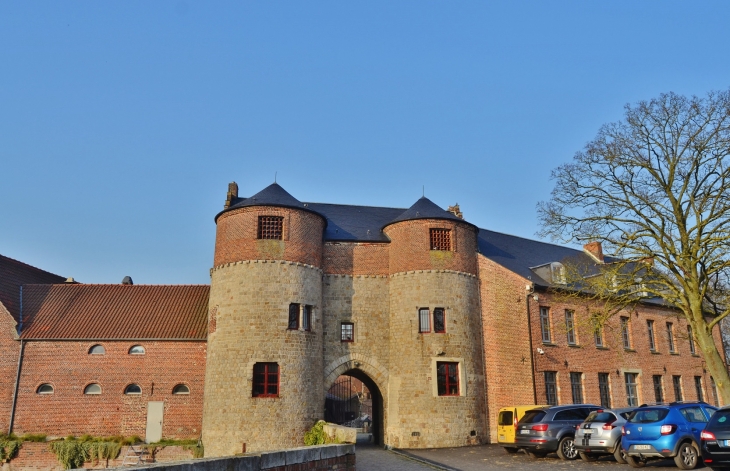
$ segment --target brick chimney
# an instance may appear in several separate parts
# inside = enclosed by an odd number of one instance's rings
[[[228,186],[227,198],[223,208],[225,209],[229,208],[238,197],[238,186],[236,182],[231,182]]]
[[[458,203],[456,204],[448,207],[447,211],[453,214],[458,217],[458,218],[463,219],[463,214],[460,210]]]
[[[597,262],[603,264],[604,262],[604,257],[601,242],[595,241],[594,242],[590,242],[584,245],[583,248],[584,252],[592,258]]]

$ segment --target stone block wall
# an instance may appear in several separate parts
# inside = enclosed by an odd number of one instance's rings
[[[164,401],[163,438],[199,438],[202,426],[203,389],[206,364],[206,341],[48,341],[25,341],[25,343],[13,432],[19,435],[27,433],[41,433],[56,437],[89,434],[99,436],[121,435],[128,436],[137,435],[144,438],[146,430],[147,402],[152,401]],[[91,383],[98,383],[103,391],[98,395],[84,395],[84,388]],[[133,383],[138,384],[143,392],[139,395],[124,395],[125,387]],[[178,384],[186,384],[190,390],[190,395],[173,395],[172,390]],[[37,394],[37,388],[44,383],[52,384],[54,390],[53,394]],[[145,347],[145,355],[132,355],[127,352],[134,344]],[[90,347],[101,344],[107,352],[101,355],[88,354]]]
[[[442,270],[423,270],[390,276],[390,359],[388,424],[386,434],[388,445],[404,448],[423,448],[461,446],[478,443],[485,439],[484,416],[486,412],[484,397],[484,371],[482,363],[478,290],[478,279],[472,274]],[[458,362],[460,395],[456,396],[438,396],[437,390],[436,364],[442,362]],[[446,333],[419,333],[418,308],[429,307],[431,316],[435,307],[446,308]]]
[[[256,260],[230,264],[214,269],[211,276],[210,312],[216,315],[216,330],[209,335],[203,418],[203,438],[207,456],[222,456],[240,453],[245,442],[247,451],[252,452],[302,445],[305,431],[323,416],[324,406],[322,348],[323,329],[322,274],[320,268],[289,261]],[[279,367],[279,397],[253,397],[253,369],[256,362],[277,362]],[[289,303],[314,306],[313,321],[310,331],[288,329]]]

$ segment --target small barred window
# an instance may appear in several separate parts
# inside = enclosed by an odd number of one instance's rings
[[[430,231],[430,246],[431,250],[451,251],[451,231],[448,229],[436,229],[432,228]]]
[[[268,239],[283,240],[283,217],[279,216],[259,216],[258,221],[258,239]]]

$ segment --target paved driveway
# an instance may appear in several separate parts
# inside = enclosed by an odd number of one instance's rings
[[[470,447],[417,450],[399,450],[389,451],[375,446],[358,443],[356,450],[357,471],[431,471],[435,469],[442,469],[460,471],[495,471],[506,469],[544,471],[548,469],[578,471],[602,470],[628,471],[632,469],[627,465],[620,465],[608,456],[592,463],[585,463],[579,459],[574,461],[559,460],[555,454],[543,459],[534,459],[522,453],[510,455],[497,445],[486,445]],[[678,470],[672,460],[652,461],[644,470]]]

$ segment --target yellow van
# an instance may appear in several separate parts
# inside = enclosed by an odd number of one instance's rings
[[[515,442],[516,430],[517,423],[524,415],[528,411],[536,408],[549,407],[545,405],[517,405],[500,408],[498,416],[498,443],[503,446],[508,453],[514,453],[518,451],[518,448],[514,446]]]

